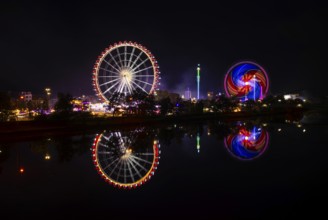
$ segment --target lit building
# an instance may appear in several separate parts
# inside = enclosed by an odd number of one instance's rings
[[[301,98],[299,94],[285,94],[284,97],[285,100],[290,100],[288,99],[294,100],[298,98]]]
[[[189,100],[192,98],[190,89],[188,88],[185,92],[184,99]]]
[[[158,101],[160,100],[168,97],[170,99],[171,103],[175,103],[180,96],[180,95],[176,93],[172,93],[165,90],[160,90],[156,91],[157,93],[156,97],[155,95],[155,100]]]
[[[212,100],[214,97],[214,93],[212,92],[207,92],[207,98],[208,100]]]
[[[31,101],[32,101],[32,93],[30,92],[24,92],[24,91],[20,93],[20,99],[26,102]]]

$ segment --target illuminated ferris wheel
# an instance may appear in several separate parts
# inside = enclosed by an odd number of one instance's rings
[[[141,141],[138,145],[138,136],[141,130],[137,130],[131,133],[118,132],[110,132],[106,131],[96,137],[93,145],[92,152],[94,164],[98,172],[105,181],[119,188],[134,188],[143,184],[152,177],[159,163],[160,147],[158,140],[154,140],[148,143],[142,142],[146,139],[145,137],[139,138]]]
[[[155,58],[149,50],[143,46],[134,42],[128,41],[130,42],[123,41],[125,42],[119,42],[112,45],[105,49],[98,58],[94,66],[93,73],[93,83],[94,89],[99,97],[104,101],[108,101],[114,93],[118,93],[126,95],[131,94],[137,89],[142,91],[148,94],[152,94],[156,89],[159,84],[159,67]]]

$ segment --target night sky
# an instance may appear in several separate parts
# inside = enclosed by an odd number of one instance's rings
[[[52,88],[54,94],[58,92],[68,92],[75,96],[82,95],[94,95],[91,80],[92,69],[98,55],[109,45],[119,41],[135,41],[147,47],[155,56],[158,61],[162,75],[161,88],[173,91],[183,91],[188,87],[194,91],[196,87],[196,65],[201,63],[201,93],[205,95],[206,91],[224,92],[223,83],[224,75],[231,65],[242,60],[256,61],[266,69],[270,78],[270,94],[301,91],[316,95],[327,95],[325,86],[327,53],[327,6],[309,1],[305,3],[284,1],[280,3],[264,1],[227,1],[214,4],[201,1],[197,4],[176,5],[177,2],[155,1],[151,4],[142,4],[138,1],[117,3],[110,1],[101,2],[91,1],[87,3],[51,1],[20,3],[16,1],[1,1],[0,6],[0,72],[0,91],[31,91],[36,94],[41,94],[46,86]]]

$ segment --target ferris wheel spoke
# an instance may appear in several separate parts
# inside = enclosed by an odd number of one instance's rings
[[[133,88],[131,83],[128,83],[129,93],[132,94],[134,89],[135,88]]]
[[[108,141],[109,141],[109,140],[112,136],[112,134],[108,136],[108,137],[104,135],[101,137],[103,138]]]
[[[131,66],[128,67],[133,68],[134,67],[136,63],[139,59],[143,53],[143,52],[142,50],[134,61]]]
[[[124,49],[124,67],[126,67],[127,63],[126,64],[127,59],[126,61],[127,50],[127,46],[125,46]]]
[[[121,69],[122,68],[125,66],[122,64],[121,54],[119,50],[119,48],[116,49],[117,53],[117,54],[119,58],[119,63],[122,65],[119,65]]]
[[[119,81],[113,84],[113,85],[103,92],[103,94],[107,93],[108,92],[115,86],[119,83]]]
[[[141,158],[139,157],[137,157],[133,155],[131,155],[131,158],[135,159],[139,161],[145,162],[146,163],[151,164],[153,163],[149,161]]]
[[[109,164],[105,167],[102,169],[104,170],[108,168],[113,164],[117,162],[119,159],[118,157],[117,159],[116,159]]]
[[[104,68],[100,68],[100,69],[108,72],[114,74],[118,75],[119,73],[118,72],[114,72],[110,70]]]
[[[154,77],[154,75],[136,75],[133,77]]]
[[[120,93],[120,92],[122,85],[122,81],[120,81],[118,86],[115,91],[116,92]]]
[[[106,154],[104,155],[109,154],[113,154],[113,152],[107,151],[98,151],[98,154]]]
[[[147,172],[149,171],[136,160],[132,157],[130,157],[131,161],[137,165],[146,172]]]
[[[110,161],[116,156],[112,156],[108,158],[104,158],[103,161],[107,161],[110,160]]]
[[[122,86],[122,88],[121,92],[124,93],[126,92],[126,89],[127,85],[125,81]]]
[[[152,156],[155,154],[153,153],[135,153],[135,155],[139,155],[148,156]]]
[[[136,79],[135,80],[137,81],[148,85],[152,86],[152,84],[145,81],[140,80]]]
[[[121,79],[117,77],[117,79],[112,80],[99,85],[99,86],[103,86],[111,83],[117,81]]]
[[[123,93],[125,89],[125,83],[123,80],[121,84],[120,91],[118,92]],[[123,141],[122,139],[122,143],[126,143]]]
[[[100,78],[118,78],[118,76],[97,76]]]
[[[123,84],[122,93],[126,94],[126,84],[125,83]]]
[[[125,161],[124,160],[121,164],[117,173],[116,181],[118,181],[118,180],[120,176],[121,171],[123,166],[124,163],[125,165]]]
[[[114,62],[115,62],[116,66],[119,67],[120,66],[117,62],[113,55],[110,53],[109,54]]]
[[[127,83],[125,89],[125,95],[128,93],[130,93],[130,89],[129,85],[131,84]]]
[[[116,159],[119,161],[112,170],[110,174],[109,175],[109,176],[113,176],[112,175],[117,167],[118,167],[118,165],[122,163],[121,159],[120,161],[119,158]]]
[[[100,142],[99,145],[103,147],[108,148],[108,146]]]
[[[124,163],[124,183],[128,182],[126,180],[126,163]]]
[[[129,172],[133,182],[135,182],[134,176],[130,165],[129,162],[127,164]]]
[[[134,165],[130,159],[129,157],[128,163],[130,163],[132,167],[136,172],[138,174],[139,178],[142,178],[142,176],[136,166],[134,166]]]
[[[146,90],[136,83],[132,81],[131,80],[132,83],[142,90],[146,93],[148,94],[148,92]]]
[[[146,70],[149,69],[153,68],[153,66],[148,66],[150,67],[147,67],[143,69],[137,71],[133,71],[133,74],[135,74]]]
[[[124,92],[126,95],[129,91],[129,82],[126,81],[124,85]]]
[[[118,74],[120,71],[121,70],[119,70],[111,64],[104,59],[103,61],[109,65],[110,66],[117,71]]]
[[[142,65],[147,61],[149,60],[148,57],[146,59],[142,61],[142,62],[132,69],[132,71],[134,71]]]
[[[134,53],[135,49],[135,48],[134,46],[130,55],[129,61],[127,67],[130,67]]]

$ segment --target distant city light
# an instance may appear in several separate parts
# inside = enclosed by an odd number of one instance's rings
[[[45,88],[46,93],[49,97],[51,94],[51,89],[49,88]]]
[[[44,160],[50,160],[51,158],[52,157],[48,154],[46,154],[44,158],[46,159]]]
[[[24,173],[25,171],[25,170],[22,166],[19,170],[20,173]]]

